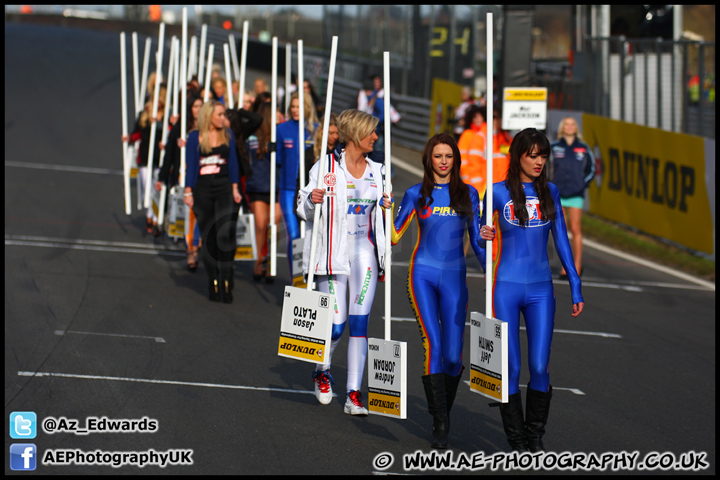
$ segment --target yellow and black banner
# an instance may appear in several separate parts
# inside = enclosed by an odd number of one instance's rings
[[[374,413],[401,418],[402,409],[400,392],[396,392],[373,388],[368,388],[368,406],[373,409]]]
[[[323,363],[325,344],[322,340],[290,334],[286,332],[281,332],[280,337],[278,354],[284,356],[289,356],[295,358],[319,363]]]
[[[478,393],[484,394],[486,396],[502,401],[501,383],[500,375],[495,374],[495,373],[471,364],[470,375],[470,387]]]
[[[180,237],[184,236],[185,228],[185,219],[179,218],[173,223],[169,223],[168,228],[168,235],[172,237]]]
[[[704,139],[697,136],[675,133],[587,114],[582,114],[582,131],[585,143],[591,148],[596,159],[596,176],[589,189],[589,211],[606,219],[636,228],[643,232],[669,240],[697,251],[714,254],[714,231],[713,220],[706,183],[707,165],[714,165],[714,159],[708,159]]]
[[[234,260],[254,260],[255,258],[252,246],[246,246],[238,246],[235,251]]]
[[[431,137],[438,133],[443,132],[453,134],[455,111],[462,101],[462,85],[449,81],[436,78],[433,78],[432,87],[432,98],[429,131],[428,137]]]

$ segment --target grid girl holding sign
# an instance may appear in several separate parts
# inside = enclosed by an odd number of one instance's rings
[[[513,450],[537,452],[543,450],[542,438],[547,420],[552,393],[548,368],[556,307],[554,290],[547,252],[550,231],[562,264],[568,273],[572,295],[572,316],[577,317],[583,310],[584,302],[581,292],[581,282],[574,265],[557,186],[547,181],[546,164],[551,150],[549,140],[533,127],[522,131],[514,138],[510,147],[510,165],[505,182],[494,183],[490,211],[494,218],[493,227],[486,226],[487,198],[484,199],[481,235],[483,240],[494,240],[497,231],[497,253],[493,266],[493,317],[508,323],[508,403],[500,404],[501,415],[508,442]],[[519,334],[520,313],[523,314],[527,331],[530,374],[527,396],[527,414],[523,417],[522,400],[519,390],[519,380],[521,365]]]
[[[187,143],[186,184],[184,190],[184,201],[195,213],[202,236],[201,256],[209,279],[209,300],[229,303],[233,302],[233,259],[235,251],[235,240],[236,222],[234,215],[242,198],[239,189],[239,169],[234,135],[230,129],[225,127],[225,108],[218,100],[210,100],[202,105],[198,120],[198,129],[188,134]]]
[[[463,238],[467,228],[474,252],[481,259],[484,251],[478,244],[479,195],[475,188],[464,183],[460,177],[461,155],[454,138],[446,133],[439,133],[427,142],[422,155],[424,174],[422,183],[412,186],[406,191],[394,222],[392,245],[397,244],[409,226],[413,218],[417,219],[419,230],[417,242],[409,267],[407,285],[409,299],[418,323],[425,353],[422,379],[430,413],[433,417],[433,448],[446,448],[449,429],[449,413],[455,398],[462,371],[463,338],[468,304],[468,290],[466,280],[466,262],[463,247]]]
[[[346,323],[349,323],[347,395],[344,412],[353,415],[368,415],[368,410],[363,406],[360,392],[367,356],[367,327],[378,280],[384,267],[385,249],[384,215],[381,207],[390,208],[390,200],[383,202],[384,166],[369,159],[368,155],[372,150],[377,137],[375,130],[379,119],[358,110],[344,110],[337,119],[341,142],[346,142],[346,149],[338,156],[332,154],[321,157],[311,170],[308,184],[299,191],[297,202],[297,213],[306,222],[303,267],[305,273],[312,267],[317,278],[319,292],[334,294],[336,301],[333,322],[330,354],[327,364],[318,365],[313,375],[316,396],[321,404],[329,404],[332,399],[332,378],[329,372],[332,355],[342,336]],[[314,212],[319,205],[321,209],[321,220],[319,224],[316,265],[309,265]],[[328,162],[325,178],[318,179],[322,162]]]

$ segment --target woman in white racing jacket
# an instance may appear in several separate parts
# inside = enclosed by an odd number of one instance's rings
[[[382,277],[385,255],[384,208],[390,208],[391,202],[383,199],[384,181],[384,165],[369,160],[368,155],[372,151],[377,135],[374,131],[379,121],[376,117],[358,110],[351,109],[342,112],[338,118],[340,141],[346,144],[345,150],[338,156],[331,154],[320,159],[311,169],[309,181],[299,192],[297,202],[297,213],[306,223],[303,265],[305,275],[312,267],[321,292],[333,294],[336,300],[334,311],[331,349],[327,364],[318,364],[313,376],[316,396],[321,404],[329,404],[332,399],[332,378],[329,372],[332,355],[340,340],[346,324],[349,323],[347,395],[344,412],[353,415],[368,415],[368,410],[363,406],[360,392],[367,355],[367,328],[378,279]],[[318,227],[315,265],[309,265],[315,207],[319,204],[321,209]],[[325,173],[323,179],[318,179],[323,161]]]

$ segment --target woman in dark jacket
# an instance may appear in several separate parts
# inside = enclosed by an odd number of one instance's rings
[[[155,184],[156,190],[161,191],[163,183],[167,185],[168,190],[179,183],[179,177],[181,158],[181,121],[178,120],[169,133],[165,146],[165,155],[163,163],[159,171],[158,180]],[[185,220],[190,221],[190,234],[185,236],[186,245],[187,263],[189,271],[194,272],[197,268],[200,233],[193,213],[190,209],[190,218]],[[187,100],[187,116],[185,138],[189,132],[197,129],[197,119],[204,100],[198,95],[192,93]]]

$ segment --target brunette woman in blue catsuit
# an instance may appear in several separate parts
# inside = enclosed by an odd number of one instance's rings
[[[481,239],[497,241],[497,253],[493,263],[493,317],[508,322],[509,402],[500,405],[502,420],[509,443],[514,450],[543,451],[542,437],[547,418],[552,390],[550,385],[548,368],[555,313],[555,297],[547,251],[550,231],[562,264],[569,276],[573,306],[572,317],[578,316],[583,310],[584,302],[581,292],[581,283],[574,264],[557,187],[547,181],[546,164],[551,148],[547,138],[535,129],[522,130],[514,139],[510,147],[510,167],[505,181],[493,184],[492,206],[487,210],[485,198],[481,226]],[[527,398],[527,416],[523,419],[522,400],[519,391],[519,380],[521,365],[519,337],[520,312],[524,316],[527,331],[530,374]],[[493,227],[485,226],[485,216],[488,210],[493,217]]]
[[[426,144],[422,157],[424,172],[423,182],[409,188],[404,195],[394,223],[392,242],[396,244],[408,228],[413,218],[417,219],[419,231],[408,274],[408,295],[418,323],[425,352],[423,382],[433,423],[433,448],[447,448],[447,436],[449,428],[449,412],[455,397],[462,370],[463,339],[468,303],[468,295],[463,237],[467,228],[475,252],[480,259],[484,253],[478,243],[479,197],[476,189],[462,182],[459,172],[461,160],[457,144],[451,135],[443,133],[434,136]]]

